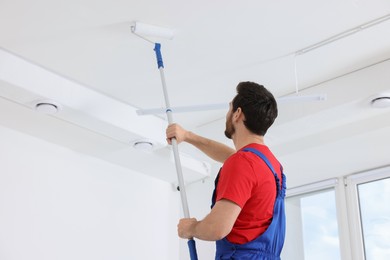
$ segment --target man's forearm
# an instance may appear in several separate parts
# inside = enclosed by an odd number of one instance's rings
[[[227,229],[222,225],[223,221],[214,219],[208,215],[203,221],[198,221],[194,218],[185,218],[180,220],[178,227],[178,233],[181,238],[195,238],[208,241],[216,241],[221,239],[225,237],[230,231],[230,229]]]
[[[227,232],[223,232],[219,226],[218,228],[218,223],[209,223],[204,220],[200,221],[198,221],[195,226],[193,232],[194,232],[192,236],[202,240],[209,241],[215,241],[219,240],[223,238],[227,235]]]
[[[222,143],[203,137],[188,131],[187,134],[186,138],[186,142],[187,142],[193,145],[206,154],[206,155],[215,160],[223,163],[228,157],[234,153],[236,153],[234,149]]]
[[[198,221],[194,218],[189,218],[181,219],[178,225],[178,233],[180,237],[185,238],[192,238],[194,237],[203,240],[212,241],[216,241],[221,239],[228,235],[231,231],[236,220],[238,216],[242,209],[235,203],[228,200],[222,199],[216,203],[211,211],[202,221]]]

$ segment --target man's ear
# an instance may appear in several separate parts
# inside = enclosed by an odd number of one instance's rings
[[[243,113],[241,108],[239,106],[235,112],[234,111],[233,118],[236,122],[237,121],[241,118],[239,117],[243,117],[243,120],[245,120],[245,117]]]

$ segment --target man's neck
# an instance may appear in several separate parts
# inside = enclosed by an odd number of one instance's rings
[[[233,142],[237,151],[246,146],[253,143],[260,144],[264,145],[264,137],[259,135],[254,134],[248,131],[246,133],[239,134],[241,133],[237,132],[232,136]]]

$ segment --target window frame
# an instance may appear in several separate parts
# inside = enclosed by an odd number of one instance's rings
[[[347,209],[349,213],[349,223],[350,227],[349,236],[351,243],[351,251],[352,259],[362,260],[366,260],[365,253],[362,222],[361,219],[360,207],[358,189],[358,185],[380,180],[390,177],[390,166],[383,167],[350,175],[345,177],[346,195],[347,205]]]
[[[286,199],[296,197],[301,197],[321,192],[325,192],[330,190],[334,190],[335,194],[335,200],[336,214],[338,226],[339,239],[340,257],[342,260],[347,259],[349,260],[351,258],[345,258],[346,256],[350,256],[345,254],[343,248],[344,244],[341,238],[342,238],[341,232],[345,233],[345,231],[341,230],[342,228],[340,224],[341,222],[340,214],[339,210],[340,206],[339,201],[340,194],[339,190],[340,190],[339,186],[343,186],[342,178],[332,178],[321,181],[312,183],[300,186],[287,189],[286,194]],[[348,223],[348,221],[345,222]]]
[[[306,195],[331,189],[335,189],[336,209],[339,237],[340,256],[342,260],[366,260],[363,235],[363,230],[361,218],[360,209],[358,189],[358,185],[387,178],[390,178],[390,165],[385,165],[383,167],[367,170],[336,178],[329,179],[321,181],[287,189],[286,194],[286,199],[292,197]]]

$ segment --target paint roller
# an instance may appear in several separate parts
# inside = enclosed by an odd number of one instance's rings
[[[131,31],[135,34],[141,37],[144,36],[149,37],[147,36],[172,40],[174,37],[174,30],[168,28],[160,27],[148,24],[146,24],[138,22],[134,22],[131,26]],[[155,43],[147,39],[146,40],[153,43],[153,44]]]
[[[165,78],[163,60],[161,52],[161,44],[152,41],[147,37],[157,37],[167,39],[173,39],[174,35],[173,30],[166,28],[146,24],[138,22],[134,22],[131,26],[132,33],[145,40],[155,45],[154,50],[156,55],[157,63],[160,74],[163,90],[166,107],[166,113],[169,125],[173,123],[172,111],[169,100],[168,95]],[[183,175],[182,170],[178,149],[178,145],[176,139],[172,137],[172,145],[176,169],[179,186],[179,188],[182,204],[185,219],[186,218],[190,218],[190,216],[186,194]],[[189,239],[187,244],[188,244],[190,256],[191,260],[198,260],[197,255],[195,243],[195,239]]]

